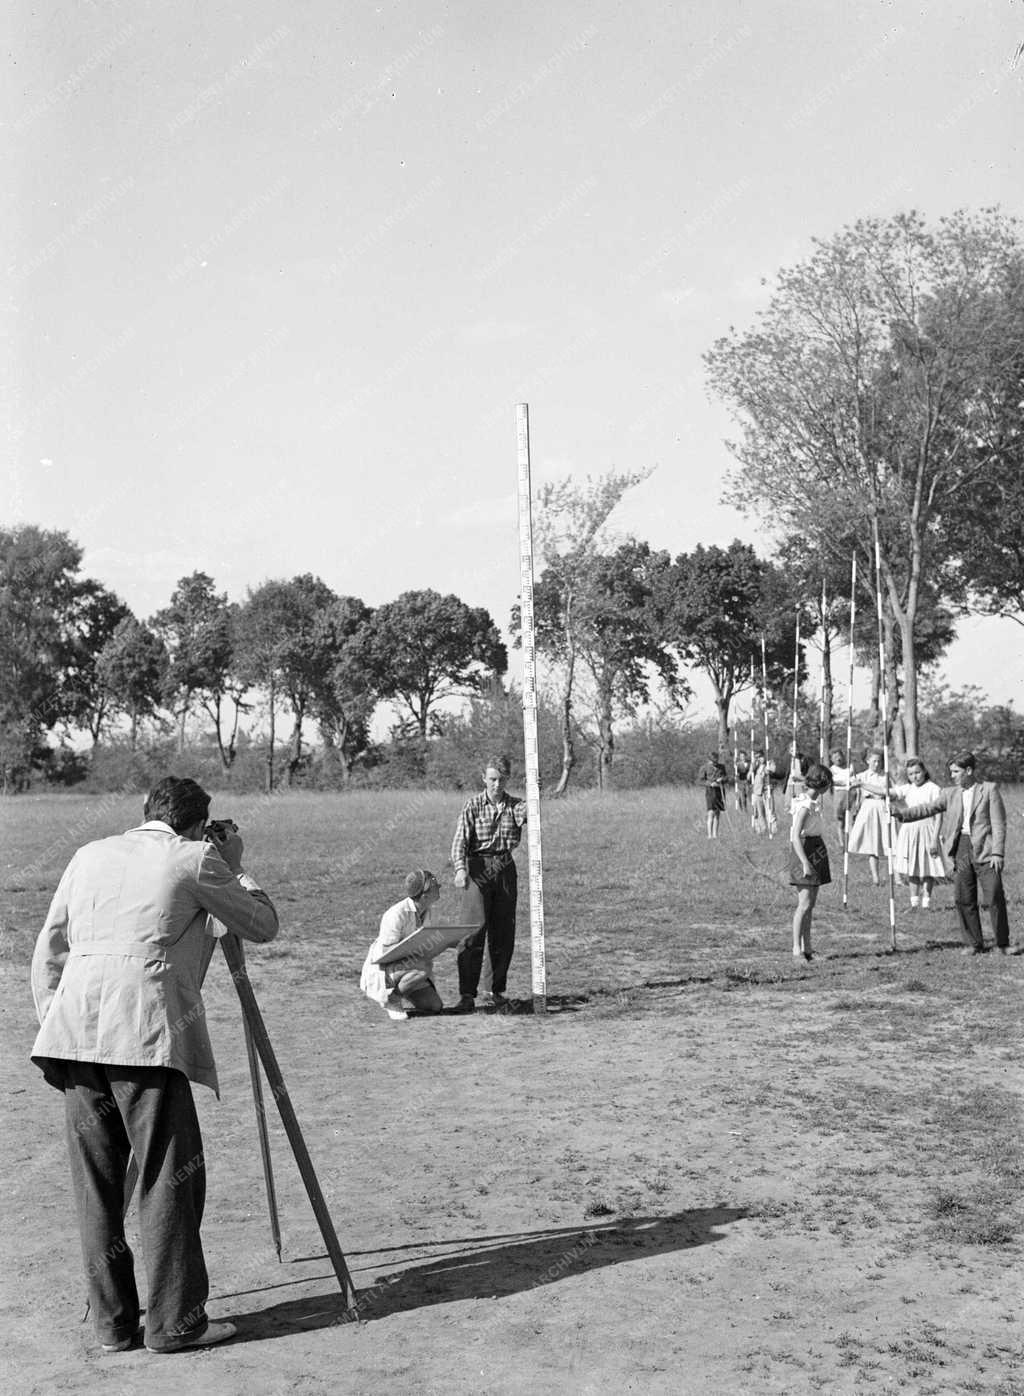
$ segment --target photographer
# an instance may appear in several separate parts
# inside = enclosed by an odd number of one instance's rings
[[[151,791],[144,806],[145,823],[127,833],[89,843],[77,852],[61,878],[35,949],[30,976],[40,1027],[31,1055],[48,1082],[64,1092],[69,1157],[92,1313],[104,1352],[126,1350],[137,1342],[140,1312],[131,1253],[123,1232],[124,1189],[130,1151],[139,1167],[139,1218],[148,1284],[145,1344],[153,1352],[172,1352],[216,1343],[234,1335],[234,1325],[208,1322],[205,1307],[209,1287],[200,1234],[206,1187],[203,1147],[190,1081],[219,1089],[200,990],[217,936],[230,932],[259,943],[277,935],[278,917],[269,899],[241,869],[242,841],[233,824],[207,825],[210,798],[193,780],[165,777]]]

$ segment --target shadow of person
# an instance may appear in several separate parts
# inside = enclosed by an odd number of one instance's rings
[[[340,1292],[287,1301],[256,1311],[227,1315],[239,1330],[236,1342],[258,1340],[359,1320],[368,1321],[437,1304],[510,1295],[606,1267],[711,1243],[723,1238],[723,1228],[747,1215],[745,1209],[722,1207],[696,1209],[666,1216],[636,1217],[547,1231],[466,1241],[409,1244],[408,1250],[434,1252],[436,1248],[452,1246],[445,1254],[416,1255],[397,1269],[378,1276],[371,1285],[360,1287],[355,1311],[347,1312]]]

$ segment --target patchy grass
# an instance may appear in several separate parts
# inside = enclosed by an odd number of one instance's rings
[[[549,1013],[395,1025],[379,1021],[355,988],[366,948],[409,866],[432,866],[450,884],[446,850],[463,796],[444,792],[216,798],[213,813],[241,824],[249,865],[279,906],[283,933],[271,946],[248,948],[249,970],[319,1158],[334,1159],[324,1186],[353,1205],[345,1225],[366,1219],[365,1251],[380,1243],[381,1169],[389,1192],[386,1240],[467,1236],[634,1224],[600,1252],[650,1252],[653,1309],[628,1266],[581,1274],[580,1330],[592,1344],[598,1325],[621,1320],[616,1347],[641,1346],[659,1371],[679,1372],[693,1344],[672,1348],[673,1326],[642,1336],[648,1313],[676,1314],[678,1294],[715,1304],[704,1330],[735,1344],[732,1369],[687,1369],[693,1389],[983,1391],[1022,1396],[1021,1353],[989,1312],[992,1295],[1015,1296],[1024,1232],[1024,1131],[1018,1050],[1024,958],[961,958],[948,886],[928,916],[902,917],[891,955],[886,899],[855,860],[847,913],[837,884],[823,892],[815,913],[811,964],[790,956],[793,895],[784,878],[785,838],[760,842],[730,810],[718,842],[705,840],[703,803],[696,792],[669,790],[575,797],[543,807]],[[77,844],[139,822],[141,801],[42,796],[0,802],[7,861],[0,886],[0,984],[18,1053],[28,1047],[27,964],[54,885]],[[245,1197],[260,1196],[243,1065],[224,1048],[225,1075],[236,1070],[233,1168],[246,1169]],[[446,1310],[411,1306],[388,1322],[424,1321],[406,1333],[410,1351],[443,1353],[440,1386],[457,1363],[430,1323]],[[525,1002],[531,993],[527,900],[524,894],[510,992]],[[522,1369],[523,1385],[573,1391],[575,1377],[540,1364]],[[455,1291],[462,1320],[506,1281],[495,1263],[482,1290]],[[220,977],[207,994],[214,1017],[235,1022],[238,1009]],[[1009,879],[1011,926],[1024,925],[1023,876]],[[455,998],[454,955],[437,961],[442,996]],[[25,1171],[20,1131],[9,1131],[9,1176]],[[42,1266],[37,1306],[61,1286]],[[213,1173],[214,1216],[224,1217],[226,1187]],[[607,1389],[631,1389],[609,1354]],[[1009,868],[1024,862],[1014,814]],[[733,1338],[718,1321],[724,1312],[749,1335]],[[570,1278],[544,1291],[554,1312]],[[515,1310],[515,1344],[534,1331]],[[538,1272],[561,1263],[540,1247]],[[799,1380],[780,1377],[781,1363],[800,1367]],[[913,1322],[918,1313],[941,1314],[941,1324]],[[237,1225],[253,1226],[247,1201]]]

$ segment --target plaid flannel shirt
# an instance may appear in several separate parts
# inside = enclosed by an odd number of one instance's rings
[[[467,871],[468,857],[504,855],[509,857],[520,842],[522,827],[527,819],[526,803],[504,792],[497,806],[493,805],[484,791],[467,802],[458,820],[452,845],[451,858],[456,873]]]

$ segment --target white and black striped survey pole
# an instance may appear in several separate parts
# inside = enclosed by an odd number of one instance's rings
[[[881,705],[883,766],[885,778],[885,835],[888,875],[890,944],[892,952],[896,950],[895,874],[894,865],[894,821],[892,815],[889,746],[889,721],[884,636],[879,526],[877,511],[872,517],[874,549],[874,572],[878,642],[878,668],[880,680],[880,701]]]
[[[520,552],[520,605],[521,639],[524,662],[522,690],[528,836],[529,901],[531,938],[532,995],[535,1014],[546,1012],[546,969],[544,923],[541,809],[540,805],[536,655],[533,599],[534,569],[531,479],[528,404],[522,403],[516,406],[518,462],[518,525]]]

